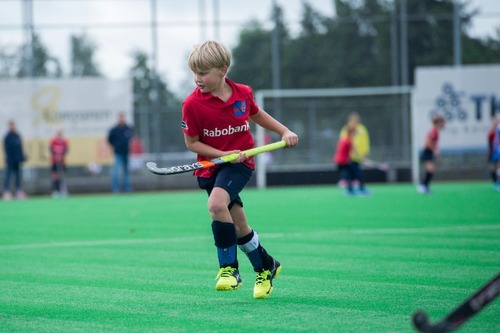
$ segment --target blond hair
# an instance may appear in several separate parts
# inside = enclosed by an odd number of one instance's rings
[[[445,123],[445,119],[444,116],[443,116],[439,114],[434,114],[432,117],[432,123],[435,124],[443,124]]]
[[[207,71],[214,68],[221,69],[225,67],[229,67],[231,62],[231,54],[229,50],[223,45],[216,41],[210,40],[201,44],[195,45],[193,50],[189,57],[188,62],[189,68],[194,72]]]

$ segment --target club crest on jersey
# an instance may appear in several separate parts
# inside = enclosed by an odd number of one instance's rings
[[[246,101],[244,100],[242,101],[235,101],[233,105],[233,112],[235,116],[240,117],[246,114]]]

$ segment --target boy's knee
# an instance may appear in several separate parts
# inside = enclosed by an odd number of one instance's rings
[[[209,200],[208,205],[208,209],[211,216],[216,216],[227,211],[228,209],[227,205],[224,202],[212,200]]]

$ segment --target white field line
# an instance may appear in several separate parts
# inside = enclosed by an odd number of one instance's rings
[[[377,234],[407,233],[418,233],[441,232],[457,232],[472,231],[495,230],[500,230],[500,224],[496,225],[479,225],[457,226],[440,227],[420,228],[405,228],[397,229],[399,228],[376,229],[366,229],[352,230],[352,233],[359,234],[366,234],[370,233]]]
[[[299,238],[315,236],[325,236],[335,234],[419,234],[432,233],[480,231],[488,230],[493,231],[500,230],[500,224],[496,225],[480,225],[460,226],[417,228],[396,228],[374,229],[354,229],[332,230],[324,230],[307,233],[263,233],[262,236],[266,238]],[[203,241],[209,239],[209,235],[205,236],[191,237],[157,238],[159,239],[136,239],[120,240],[116,239],[100,240],[79,241],[69,242],[56,242],[23,244],[0,245],[0,250],[9,250],[47,248],[76,247],[108,246],[111,245],[121,246],[137,244],[150,244],[193,241]]]
[[[393,228],[371,229],[348,229],[326,230],[321,230],[307,233],[283,233],[265,234],[265,237],[274,238],[297,237],[303,239],[304,235],[311,236],[326,236],[346,234],[362,234],[366,235],[373,234],[416,234],[439,233],[459,232],[482,231],[500,231],[500,224],[496,225],[481,225],[459,226],[437,227],[415,228]]]
[[[0,245],[0,250],[34,249],[41,248],[49,248],[72,247],[83,247],[104,246],[115,245],[120,246],[138,244],[147,244],[166,243],[204,240],[209,238],[208,236],[206,237],[180,237],[170,238],[148,239],[136,239],[120,240],[116,239],[100,240],[79,241],[69,242],[54,242],[42,243],[22,244],[4,245]]]

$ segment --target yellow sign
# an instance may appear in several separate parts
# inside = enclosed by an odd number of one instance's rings
[[[68,139],[69,150],[66,156],[66,164],[69,166],[84,166],[93,163],[100,165],[109,165],[112,160],[112,152],[105,138],[101,137],[86,137],[84,138],[72,138]],[[51,156],[49,148],[50,142],[50,138],[44,139],[28,139],[23,141],[23,148],[26,158],[24,165],[30,167],[49,167],[51,164]],[[3,149],[0,153],[0,165],[4,166],[5,162]]]
[[[35,111],[39,114],[35,117],[34,124],[36,127],[42,122],[53,125],[61,122],[59,121],[57,116],[58,112],[58,103],[60,98],[61,92],[60,88],[57,86],[45,86],[36,92],[31,99],[31,105],[34,111]]]
[[[66,157],[67,166],[86,166],[92,163],[101,165],[111,163],[112,155],[107,142],[107,136],[111,128],[116,125],[119,114],[125,114],[129,123],[133,124],[133,104],[132,83],[130,79],[122,80],[112,80],[97,78],[45,79],[25,79],[0,81],[0,121],[6,126],[8,120],[13,120],[19,133],[23,140],[23,146],[27,160],[24,165],[30,167],[47,167],[51,164],[49,147],[50,141],[58,131],[62,131],[69,144],[69,151]],[[0,168],[5,164],[4,151],[0,147]],[[2,141],[7,130],[5,126],[5,132],[0,133]]]

